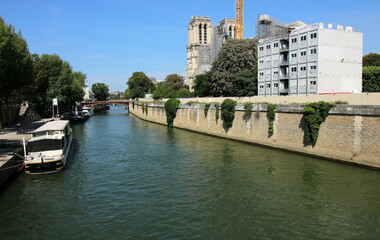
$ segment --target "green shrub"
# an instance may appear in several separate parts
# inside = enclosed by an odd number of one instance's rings
[[[145,103],[145,111],[147,117],[148,114],[148,103]]]
[[[244,107],[246,114],[251,114],[253,107],[252,103],[244,103]]]
[[[337,100],[339,101],[335,101],[334,104],[335,105],[344,104],[348,104],[348,102],[346,101]]]
[[[211,104],[209,103],[207,104],[205,104],[204,110],[204,114],[206,118],[207,116],[207,115],[209,108]]]
[[[329,112],[334,105],[330,103],[322,101],[314,103],[308,103],[303,111],[303,114],[306,121],[305,132],[305,139],[314,146],[316,144],[321,123],[324,122],[327,117]]]
[[[214,104],[216,111],[215,109],[215,114],[216,122],[216,124],[219,118],[219,104],[217,103]]]
[[[235,114],[235,108],[237,104],[237,102],[233,100],[229,99],[225,99],[222,104],[221,106],[223,123],[224,128],[228,129],[232,127],[233,122]]]
[[[172,98],[168,100],[167,100],[165,104],[165,108],[167,119],[167,123],[168,127],[173,127],[173,122],[176,116],[177,109],[179,108],[180,102],[179,100]]]
[[[274,123],[273,123],[275,119],[275,113],[276,105],[274,104],[268,104],[267,109],[267,116],[269,124],[268,125],[268,135],[271,136],[273,135],[274,131]]]
[[[141,106],[143,114],[145,113],[144,101],[143,103],[142,101]]]

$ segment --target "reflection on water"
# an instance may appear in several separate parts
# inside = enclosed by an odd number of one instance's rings
[[[61,173],[43,176],[20,175],[0,192],[0,235],[1,239],[169,239],[379,239],[380,232],[380,172],[326,161],[176,129],[142,121],[127,113],[123,108],[114,108],[109,111],[97,114],[84,124],[72,126],[75,138],[68,167]]]

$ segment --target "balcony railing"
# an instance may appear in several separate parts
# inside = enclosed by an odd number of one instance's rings
[[[281,93],[288,93],[289,92],[289,88],[280,88],[279,91]]]
[[[289,61],[287,60],[282,60],[284,61],[280,61],[280,65],[289,65]]]
[[[289,46],[282,46],[281,48],[280,46],[280,51],[288,51],[289,50]]]
[[[280,74],[279,78],[282,79],[289,79],[289,74]]]

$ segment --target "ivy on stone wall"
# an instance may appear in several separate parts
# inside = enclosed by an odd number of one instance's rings
[[[268,135],[271,136],[273,135],[274,131],[274,123],[273,123],[275,119],[275,113],[276,105],[274,104],[268,104],[267,109],[268,126]]]
[[[310,143],[314,146],[316,144],[318,137],[320,127],[321,123],[325,121],[327,117],[329,112],[334,105],[334,104],[329,103],[327,102],[321,101],[319,102],[311,103],[307,104],[304,110],[303,109],[303,114],[306,121],[305,132],[305,137],[306,141]]]
[[[145,103],[144,107],[145,105],[145,113],[147,117],[148,114],[148,103]]]
[[[233,100],[229,99],[225,99],[222,104],[221,106],[223,123],[224,128],[227,129],[231,128],[232,126],[235,114],[235,108],[237,104],[237,102]]]
[[[216,124],[219,118],[219,104],[217,103],[214,104],[216,111],[215,109],[215,114]]]
[[[244,107],[246,115],[247,114],[251,114],[253,107],[252,103],[244,103]]]
[[[207,104],[205,104],[204,110],[204,114],[206,118],[207,117],[208,111],[211,104],[209,103]]]
[[[144,102],[141,102],[141,106],[143,114],[145,113],[145,111]]]
[[[173,127],[173,122],[176,116],[177,109],[179,108],[180,102],[179,100],[172,98],[165,102],[165,108],[167,119],[167,123],[168,127]]]

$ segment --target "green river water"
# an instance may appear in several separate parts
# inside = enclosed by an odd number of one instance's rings
[[[63,172],[41,176],[18,175],[0,189],[0,239],[380,239],[380,172],[285,152],[181,130],[139,120],[122,108],[115,107],[108,111],[97,114],[82,125],[73,125],[74,140],[68,166]]]

